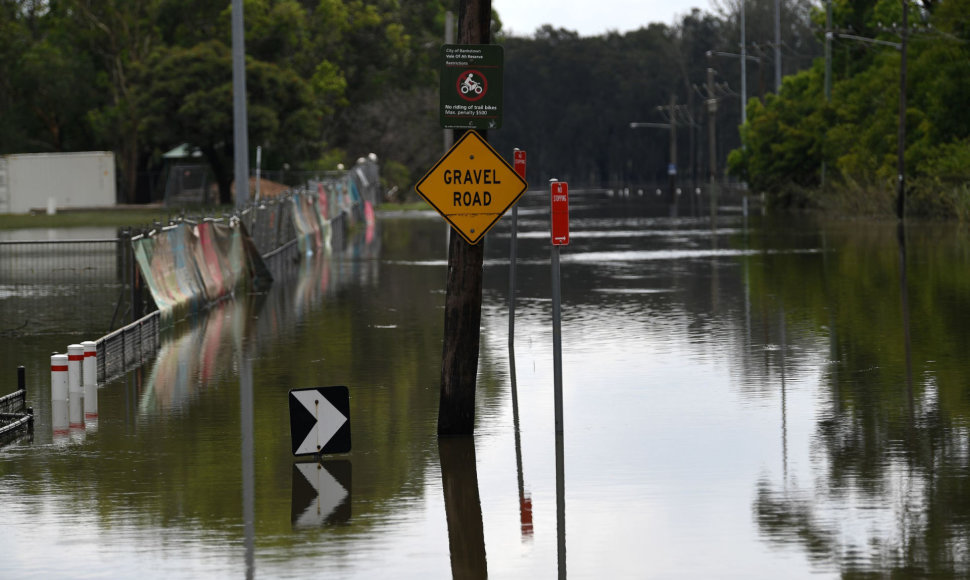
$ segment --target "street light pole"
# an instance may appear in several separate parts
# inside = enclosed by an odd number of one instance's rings
[[[774,54],[775,60],[774,64],[775,72],[775,92],[777,95],[780,91],[782,74],[780,43],[781,45],[781,34],[780,30],[781,26],[781,0],[775,0],[774,41]]]
[[[670,98],[670,147],[668,173],[671,203],[676,205],[677,199],[676,194],[677,172],[677,125],[676,96],[672,94]]]
[[[747,94],[746,71],[746,40],[745,17],[745,1],[741,0],[740,15],[741,43],[740,49],[741,63],[741,118],[742,126],[746,121],[746,108]]]
[[[710,208],[712,224],[716,223],[717,194],[716,171],[716,146],[715,142],[716,132],[716,126],[715,122],[717,109],[717,99],[715,98],[714,79],[715,70],[711,67],[707,68],[707,103],[708,125],[709,172]]]

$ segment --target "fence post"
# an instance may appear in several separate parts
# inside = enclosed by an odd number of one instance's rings
[[[21,365],[17,368],[18,380],[18,391],[26,391],[25,371],[25,367]],[[24,400],[26,400],[26,392],[24,395]]]
[[[141,298],[141,278],[134,255],[133,243],[130,236],[126,245],[126,255],[128,256],[129,272],[131,283],[132,317],[131,322],[138,320],[143,316],[143,304]]]

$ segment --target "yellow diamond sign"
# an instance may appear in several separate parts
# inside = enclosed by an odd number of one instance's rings
[[[475,131],[468,131],[415,186],[416,191],[443,216],[469,244],[477,244],[485,234],[520,197],[529,186],[500,155]]]

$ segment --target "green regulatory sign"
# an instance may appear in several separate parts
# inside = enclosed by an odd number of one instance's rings
[[[504,49],[500,45],[447,44],[441,46],[440,89],[440,122],[443,129],[469,129],[484,130],[501,128],[502,119]]]

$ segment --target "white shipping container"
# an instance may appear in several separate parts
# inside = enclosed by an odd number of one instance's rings
[[[116,181],[114,156],[112,152],[79,152],[73,153],[18,154],[0,156],[0,213],[27,213],[34,210],[77,208],[102,208],[116,205]]]

